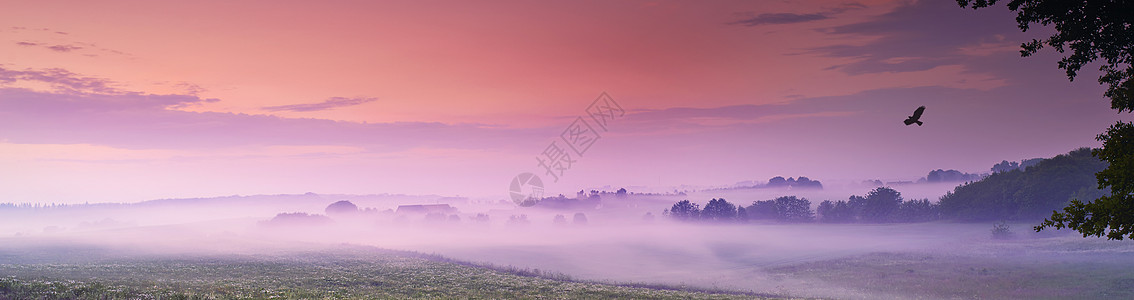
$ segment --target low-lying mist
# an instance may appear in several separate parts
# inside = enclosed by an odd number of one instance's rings
[[[910,297],[902,290],[878,290],[798,271],[801,266],[835,266],[843,259],[886,253],[914,253],[930,257],[1013,262],[1023,265],[1076,261],[1134,264],[1134,244],[1083,238],[1066,232],[1031,233],[1030,223],[1010,224],[1012,239],[992,239],[992,224],[936,222],[904,224],[786,224],[758,221],[747,223],[692,223],[672,221],[661,213],[677,199],[706,198],[699,194],[638,198],[621,203],[567,210],[517,207],[508,203],[437,197],[384,196],[326,196],[309,194],[208,199],[171,200],[129,205],[99,205],[46,208],[10,208],[0,211],[4,221],[0,223],[0,251],[44,245],[77,245],[117,249],[126,253],[174,254],[195,253],[252,253],[344,243],[436,254],[478,264],[536,269],[586,280],[655,283],[806,296],[849,298]],[[328,208],[331,203],[349,199],[358,209],[344,213]],[[764,200],[753,195],[728,195],[736,202],[744,198]],[[924,294],[924,298],[948,298],[948,294]],[[910,266],[908,276],[917,277],[919,270]],[[882,271],[862,270],[864,275]]]

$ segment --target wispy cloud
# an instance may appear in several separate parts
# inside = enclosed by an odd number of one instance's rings
[[[113,82],[107,79],[82,76],[63,69],[56,68],[40,69],[11,70],[0,67],[0,85],[12,84],[21,81],[31,81],[45,83],[49,85],[58,93],[86,93],[109,94],[120,94],[125,92],[113,87]]]
[[[849,10],[856,9],[865,8],[864,5],[857,3],[847,3],[826,11],[813,13],[763,13],[755,16],[751,16],[752,13],[746,13],[750,16],[745,19],[728,23],[731,25],[755,26],[768,25],[789,24],[802,23],[828,19],[832,18],[832,16]]]
[[[253,145],[335,145],[355,147],[381,152],[398,151],[418,147],[462,149],[490,149],[512,144],[516,140],[534,140],[546,137],[547,128],[521,129],[493,127],[476,124],[446,124],[430,122],[360,123],[308,118],[288,118],[266,115],[182,111],[178,107],[218,101],[191,95],[159,95],[113,89],[111,80],[81,76],[63,69],[29,70],[12,70],[0,68],[0,136],[12,143],[49,144],[86,144],[135,149],[175,149],[229,147]],[[336,97],[320,103],[301,105],[289,109],[307,111],[360,104],[376,100],[372,98],[348,98]],[[44,91],[21,88],[16,84],[23,81],[49,84],[56,89]]]
[[[295,104],[291,105],[271,106],[263,107],[264,110],[276,112],[277,111],[305,112],[327,110],[341,107],[354,106],[378,100],[375,98],[368,98],[358,97],[354,98],[340,97],[333,97],[321,102],[317,103]]]
[[[826,19],[829,19],[828,15],[821,13],[800,14],[792,13],[763,13],[751,18],[730,23],[731,24],[737,24],[747,26],[755,26],[771,24],[787,24],[800,23]]]
[[[104,54],[112,54],[132,58],[131,54],[116,50],[103,47],[95,44],[78,40],[68,32],[55,30],[51,28],[34,28],[15,26],[7,29],[24,37],[22,41],[15,42],[16,45],[27,47],[35,47],[62,53],[74,53],[90,57],[97,57]]]
[[[989,10],[977,12],[962,10],[954,3],[947,1],[918,1],[901,6],[890,12],[865,21],[824,29],[823,32],[833,35],[871,37],[870,42],[863,44],[838,44],[811,49],[812,53],[829,57],[854,59],[854,61],[829,67],[851,75],[878,73],[923,71],[946,65],[962,65],[979,68],[979,64],[971,63],[972,55],[967,55],[962,49],[991,44],[1004,44],[1005,36],[1018,36],[1010,12]]]
[[[74,50],[78,50],[83,49],[83,47],[71,45],[53,45],[51,46],[47,46],[46,48],[54,51],[61,52],[70,52]]]
[[[80,46],[66,44],[50,45],[46,45],[42,43],[36,42],[25,41],[15,42],[16,45],[28,47],[42,46],[42,47],[53,51],[60,52],[71,52],[71,51],[84,49],[84,47]]]

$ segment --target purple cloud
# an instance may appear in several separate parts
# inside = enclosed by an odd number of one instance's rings
[[[70,52],[74,50],[78,50],[83,49],[83,47],[70,45],[54,45],[52,46],[47,46],[46,48],[54,51],[61,52]]]
[[[472,149],[496,149],[516,144],[517,139],[539,141],[554,135],[555,128],[520,129],[476,124],[446,124],[430,122],[360,123],[304,118],[284,118],[275,116],[209,112],[190,112],[175,109],[179,107],[220,100],[203,98],[193,95],[157,95],[123,91],[113,88],[110,80],[81,76],[63,69],[15,70],[0,68],[0,85],[20,81],[35,81],[49,84],[56,89],[49,91],[36,91],[20,88],[0,87],[0,139],[15,143],[93,144],[136,149],[170,148],[179,149],[259,145],[340,145],[361,147],[374,151],[392,151],[420,147]],[[336,97],[323,102],[290,108],[308,111],[371,102],[374,98],[346,98]]]
[[[262,107],[268,111],[282,111],[301,112],[320,111],[343,107],[358,105],[378,100],[375,98],[358,98],[332,97],[322,102],[316,103],[299,104]]]
[[[998,41],[1006,36],[1015,41],[1020,36],[1013,21],[1013,17],[1009,11],[984,10],[977,12],[961,9],[951,1],[918,1],[897,8],[890,12],[864,22],[829,28],[823,31],[833,35],[850,35],[874,38],[870,43],[856,45],[834,45],[810,49],[821,56],[857,59],[853,62],[829,67],[851,75],[874,73],[922,71],[945,65],[962,65],[979,67],[979,64],[970,63],[972,58],[961,53],[960,48]]]
[[[0,67],[0,84],[12,83],[16,81],[36,81],[46,83],[52,86],[56,92],[65,93],[89,93],[112,94],[120,94],[125,92],[112,87],[113,82],[107,79],[81,76],[66,70],[57,68],[43,69],[38,70],[32,69],[26,69],[22,71],[15,70],[11,70]]]
[[[824,12],[799,14],[795,13],[763,13],[747,19],[728,23],[730,25],[756,26],[765,25],[789,24],[800,23],[829,19],[834,15],[845,12],[849,10],[865,8],[866,6],[861,4],[860,3],[846,3]],[[746,13],[748,16],[752,13]]]
[[[25,41],[23,41],[15,43],[20,46],[38,46],[39,44],[37,43]]]
[[[340,145],[361,147],[374,151],[393,151],[419,147],[475,149],[498,149],[523,138],[538,141],[552,135],[553,130],[499,128],[474,124],[447,124],[423,122],[371,123],[367,124],[318,119],[283,118],[274,116],[208,112],[192,112],[170,109],[177,106],[218,100],[185,95],[105,94],[63,94],[12,88],[0,88],[0,138],[15,143],[54,143],[69,144],[80,143],[139,149],[168,148],[178,149],[224,147],[254,145]]]
[[[751,18],[730,23],[747,26],[755,26],[773,24],[787,24],[800,23],[826,19],[829,19],[828,15],[821,13],[802,14],[788,13],[763,13]]]

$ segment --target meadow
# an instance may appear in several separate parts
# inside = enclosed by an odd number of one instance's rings
[[[553,221],[558,211],[520,210],[495,211],[491,222],[477,221],[471,213],[443,222],[378,214],[340,216],[325,224],[268,224],[272,210],[255,205],[224,207],[173,205],[44,209],[13,211],[0,236],[0,299],[417,299],[421,298],[684,299],[820,298],[827,299],[1107,299],[1134,298],[1134,241],[1111,241],[1055,231],[1031,232],[1031,223],[1010,223],[1011,233],[997,238],[992,223],[933,222],[873,224],[783,223],[756,221],[745,223],[676,222],[666,218],[644,219],[637,213],[614,214],[605,210],[588,211],[588,224],[560,224]],[[311,211],[326,205],[300,210],[313,196],[306,196],[282,211]],[[511,222],[510,215],[526,214],[530,223]]]
[[[0,299],[419,299],[423,298],[548,299],[570,298],[577,299],[749,299],[764,297],[753,294],[685,289],[678,287],[620,285],[572,280],[566,276],[530,269],[478,266],[448,260],[437,256],[359,246],[339,246],[264,254],[144,254],[81,246],[59,246],[24,248],[7,247],[0,251]]]
[[[665,231],[612,230],[604,227],[586,228],[504,231],[494,236],[486,229],[450,232],[448,246],[432,243],[396,247],[413,251],[388,249],[368,238],[339,242],[307,242],[238,235],[183,240],[163,248],[157,240],[108,244],[65,238],[0,238],[0,299],[419,299],[423,298],[548,299],[741,299],[795,297],[837,299],[1121,299],[1134,297],[1134,242],[1084,238],[1068,233],[1032,233],[1021,230],[1004,239],[993,238],[986,224],[930,223],[874,225],[818,225],[674,226]],[[451,241],[461,235],[484,240],[481,244]],[[539,240],[534,237],[551,234],[560,238]],[[511,243],[490,240],[507,238]],[[138,235],[154,239],[156,234]],[[680,236],[680,242],[666,238]]]

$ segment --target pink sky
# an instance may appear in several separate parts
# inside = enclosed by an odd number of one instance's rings
[[[653,1],[496,2],[436,1],[237,1],[32,1],[0,4],[0,166],[0,202],[131,202],[159,198],[295,193],[397,193],[507,197],[508,182],[519,172],[541,172],[535,158],[603,91],[627,110],[556,183],[543,176],[552,194],[602,186],[722,185],[777,176],[806,176],[823,181],[914,180],[937,168],[985,173],[997,161],[1058,155],[1078,147],[1099,145],[1093,137],[1122,116],[1110,110],[1090,72],[1068,83],[1051,52],[1020,59],[1017,45],[1046,31],[1019,33],[1008,9],[962,10],[950,1],[715,1],[706,3]],[[900,124],[920,104],[928,107],[921,127]]]

